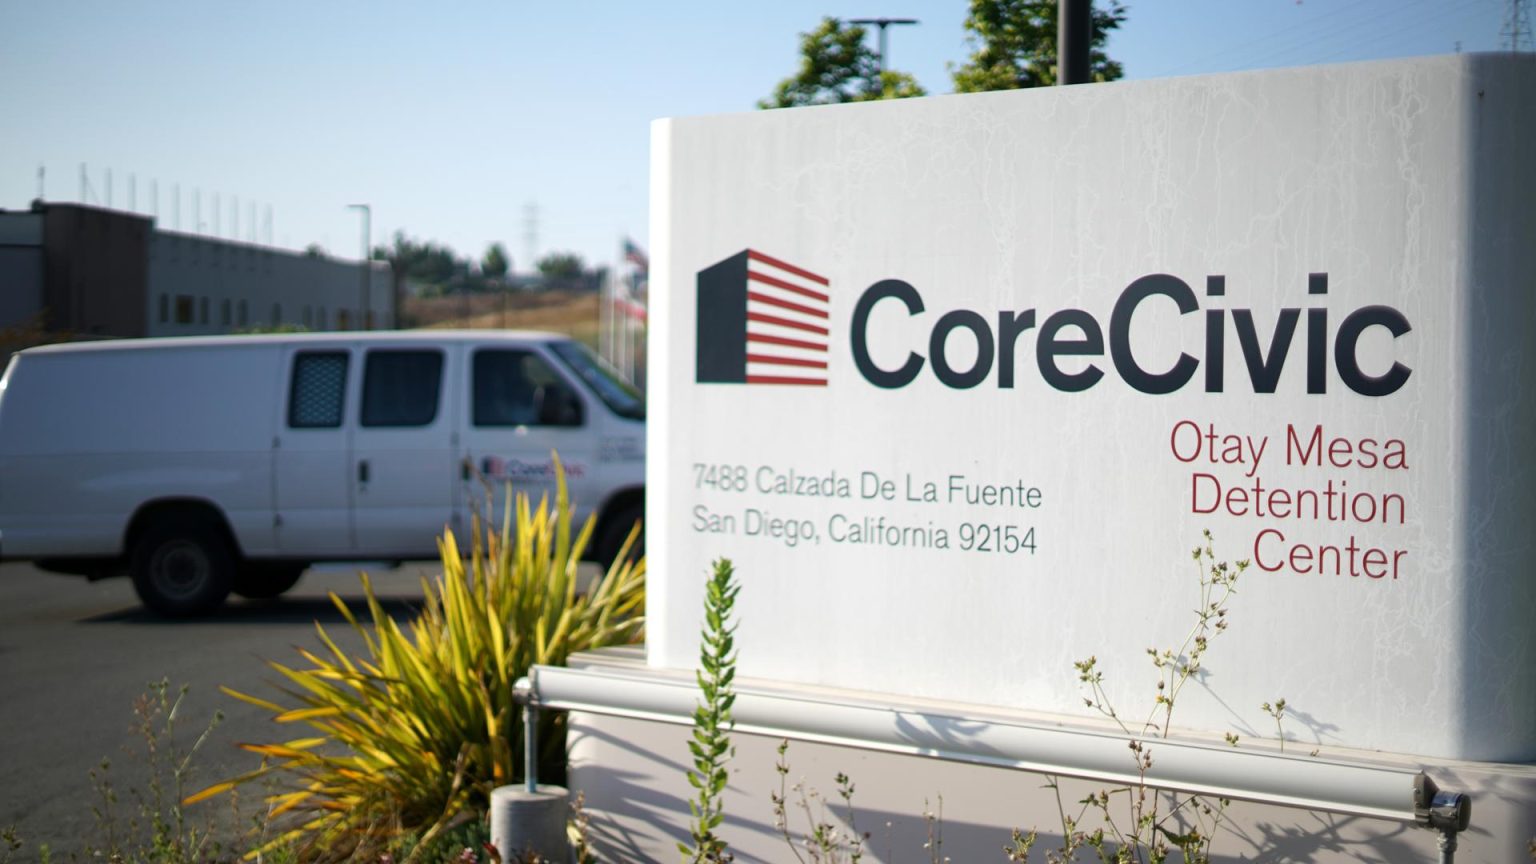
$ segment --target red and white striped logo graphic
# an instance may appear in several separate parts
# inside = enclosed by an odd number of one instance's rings
[[[747,331],[747,383],[826,385],[829,330],[829,312],[828,279],[753,250],[748,250]]]
[[[698,273],[698,344],[696,380],[702,383],[728,383],[827,386],[830,330],[829,280],[808,270],[749,248]]]

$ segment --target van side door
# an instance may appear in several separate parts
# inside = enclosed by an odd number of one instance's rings
[[[358,555],[367,558],[431,558],[437,555],[437,538],[452,524],[458,474],[456,457],[458,428],[454,389],[448,385],[459,361],[459,346],[403,342],[399,344],[367,344],[362,351],[361,388],[352,456],[353,521]]]
[[[273,482],[277,553],[286,557],[333,557],[350,555],[354,548],[351,514],[353,491],[351,476],[352,425],[347,416],[347,406],[355,403],[357,371],[353,349],[347,344],[291,346],[285,350],[286,383],[274,445]]]

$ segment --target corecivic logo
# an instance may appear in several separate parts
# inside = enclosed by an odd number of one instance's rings
[[[748,248],[698,273],[697,281],[696,381],[700,383],[730,383],[826,386],[829,331],[829,280],[804,269]]]
[[[1369,305],[1354,309],[1333,328],[1328,307],[1281,308],[1270,332],[1263,334],[1251,308],[1219,308],[1226,293],[1226,277],[1215,274],[1204,279],[1209,308],[1191,324],[1203,321],[1203,360],[1184,352],[1165,369],[1151,368],[1134,353],[1131,336],[1140,304],[1155,297],[1174,303],[1181,317],[1202,310],[1195,291],[1179,277],[1153,273],[1132,281],[1116,299],[1106,328],[1086,309],[1063,309],[1045,314],[1034,309],[998,310],[990,317],[970,309],[951,309],[938,317],[930,331],[926,356],[912,350],[898,363],[872,358],[867,340],[871,314],[881,301],[892,301],[914,318],[928,311],[919,289],[900,279],[883,279],[863,291],[853,309],[849,336],[854,364],[865,381],[887,390],[907,386],[929,368],[940,383],[954,389],[972,389],[992,379],[998,389],[1013,389],[1023,356],[1030,354],[1042,380],[1060,392],[1080,392],[1098,385],[1110,365],[1125,383],[1144,394],[1167,394],[1186,388],[1204,368],[1198,385],[1211,394],[1227,390],[1226,340],[1230,332],[1236,339],[1252,393],[1275,393],[1294,344],[1304,356],[1306,393],[1327,394],[1331,366],[1347,389],[1370,398],[1391,395],[1404,386],[1413,370],[1394,359],[1386,369],[1364,369],[1359,358],[1360,337],[1371,328],[1383,328],[1393,341],[1413,330],[1405,315],[1391,306]],[[827,279],[748,249],[698,273],[697,381],[827,385]],[[976,347],[966,368],[956,368],[945,353],[950,335],[965,329]],[[1330,291],[1327,272],[1308,275],[1307,294],[1320,299]],[[1103,358],[1107,351],[1110,363],[1077,361],[1064,370],[1060,357]],[[1033,351],[1020,345],[1033,330]]]
[[[1340,381],[1357,394],[1374,397],[1387,396],[1404,386],[1412,370],[1396,360],[1378,376],[1368,373],[1359,364],[1358,349],[1361,334],[1373,327],[1385,328],[1394,340],[1413,329],[1404,315],[1390,306],[1363,306],[1344,317],[1330,341],[1328,308],[1282,308],[1265,346],[1251,308],[1207,308],[1204,317],[1204,391],[1215,394],[1225,390],[1225,341],[1229,311],[1253,393],[1275,393],[1303,311],[1307,314],[1304,341],[1307,394],[1327,393],[1329,349]],[[1067,308],[1042,317],[1032,308],[1019,311],[1000,310],[995,313],[996,328],[979,312],[963,309],[948,311],[935,321],[928,344],[934,376],[949,388],[968,389],[984,383],[996,367],[996,386],[1002,390],[1014,387],[1019,340],[1034,328],[1034,360],[1042,379],[1056,390],[1073,393],[1094,387],[1106,373],[1093,361],[1072,373],[1058,365],[1059,356],[1102,357],[1105,352],[1105,329],[1089,311]],[[1167,370],[1148,370],[1133,352],[1131,335],[1139,305],[1154,296],[1173,301],[1182,317],[1201,309],[1193,288],[1174,275],[1152,274],[1135,279],[1119,295],[1110,314],[1107,346],[1114,370],[1134,389],[1152,395],[1178,391],[1192,380],[1203,361],[1184,352]],[[879,387],[900,388],[912,382],[924,370],[925,358],[914,351],[896,368],[878,366],[868,352],[867,331],[871,310],[883,300],[894,300],[915,317],[926,310],[919,290],[899,279],[886,279],[872,285],[860,297],[852,314],[851,340],[854,362],[865,379]],[[960,329],[970,330],[978,348],[970,368],[954,369],[944,354],[949,334]],[[1328,274],[1313,273],[1308,276],[1308,295],[1328,294]],[[1206,297],[1225,297],[1225,276],[1206,277]]]

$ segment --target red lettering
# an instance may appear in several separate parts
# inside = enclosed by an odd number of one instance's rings
[[[1203,473],[1194,473],[1190,476],[1192,481],[1191,490],[1191,513],[1209,513],[1214,512],[1221,502],[1221,484],[1214,476]],[[1214,487],[1214,494],[1209,507],[1203,508],[1199,504],[1200,482],[1202,478]]]
[[[1328,449],[1329,462],[1336,468],[1349,467],[1352,463],[1352,447],[1350,441],[1344,438],[1335,438],[1329,442]]]
[[[1193,461],[1199,457],[1201,448],[1201,433],[1197,424],[1189,420],[1182,420],[1174,425],[1170,434],[1170,448],[1174,458],[1181,462],[1188,463]],[[1185,427],[1194,432],[1194,441],[1195,445],[1194,452],[1187,457],[1180,454],[1179,439],[1179,431]]]
[[[1358,450],[1357,463],[1360,468],[1373,468],[1378,464],[1379,458],[1376,449],[1378,442],[1372,438],[1363,438],[1358,444]]]
[[[1284,565],[1278,562],[1271,566],[1266,564],[1260,547],[1266,535],[1274,535],[1280,543],[1285,543],[1285,536],[1280,531],[1273,529],[1265,529],[1256,534],[1253,551],[1253,561],[1259,568],[1267,572],[1276,572]]]
[[[1305,449],[1301,453],[1298,459],[1294,452],[1302,446],[1297,438],[1294,425],[1287,424],[1286,446],[1287,456],[1287,464],[1307,464],[1314,460],[1313,450],[1316,449],[1315,464],[1320,465],[1323,451],[1322,440],[1322,428],[1320,424],[1315,427]]]

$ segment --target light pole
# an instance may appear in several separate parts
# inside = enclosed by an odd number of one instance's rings
[[[360,262],[360,296],[359,319],[355,329],[362,330],[367,329],[367,318],[370,301],[370,270],[369,263],[371,236],[371,207],[367,204],[350,204],[347,208],[360,210],[362,214],[362,256]]]
[[[1058,0],[1058,60],[1057,85],[1067,85],[1089,83],[1091,79],[1092,21],[1092,0]]]
[[[876,25],[879,30],[879,44],[878,55],[879,71],[882,77],[882,88],[883,86],[883,75],[886,70],[887,46],[887,28],[891,25],[914,25],[920,23],[917,19],[895,18],[885,18],[873,18],[851,19],[848,23],[858,25]]]

